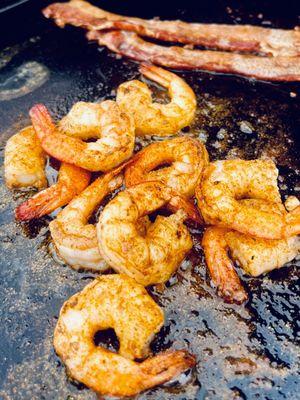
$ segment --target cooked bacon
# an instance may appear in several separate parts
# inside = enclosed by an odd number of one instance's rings
[[[295,56],[300,55],[300,32],[296,30],[273,29],[247,25],[204,24],[198,23],[187,23],[178,20],[174,21],[146,20],[138,18],[122,16],[105,11],[82,0],[72,0],[67,3],[55,3],[47,7],[43,12],[46,17],[55,19],[57,24],[61,26],[68,24],[83,27],[90,30],[96,30],[112,28],[123,30],[134,31],[140,35],[165,41],[177,42],[185,44],[201,45],[206,47],[232,51],[261,53],[265,55],[282,56]]]
[[[246,55],[224,52],[201,50],[192,50],[175,46],[168,47],[162,46],[145,41],[132,32],[124,31],[90,31],[87,35],[89,40],[97,40],[99,44],[107,47],[111,50],[117,53],[135,60],[149,62],[159,65],[177,69],[196,70],[205,70],[226,73],[231,73],[264,80],[275,81],[300,81],[300,57],[262,57],[250,55]]]

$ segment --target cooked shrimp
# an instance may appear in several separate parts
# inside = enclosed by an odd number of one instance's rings
[[[108,264],[118,272],[127,274],[145,286],[153,284],[166,282],[178,267],[192,246],[192,240],[183,222],[187,217],[186,212],[180,209],[169,217],[157,216],[155,222],[147,227],[143,235],[136,222],[141,218],[157,210],[172,201],[173,195],[172,190],[160,182],[146,182],[132,187],[120,193],[105,207],[100,216],[97,226],[97,234],[101,254]]]
[[[4,160],[5,176],[6,185],[10,188],[17,188],[34,187],[38,189],[41,189],[47,186],[47,181],[45,171],[46,155],[43,150],[32,126],[28,126],[11,137],[7,142],[5,149],[5,158]]]
[[[218,294],[224,298],[224,300],[230,303],[234,302],[239,304],[248,299],[248,297],[235,270],[232,262],[228,255],[228,245],[226,239],[225,234],[229,232],[227,229],[216,227],[208,227],[203,235],[202,246],[204,251],[206,263],[213,283],[217,288]]]
[[[133,151],[135,137],[134,132],[134,126],[132,118],[121,110],[115,102],[107,100],[98,105],[101,115],[99,121],[99,138],[96,142],[88,143],[82,141],[79,137],[80,131],[77,132],[76,137],[70,137],[60,132],[55,126],[45,106],[43,105],[36,105],[30,110],[30,114],[34,128],[38,136],[45,151],[54,157],[60,160],[91,171],[108,171],[130,157]],[[86,129],[83,129],[83,138],[87,137]],[[87,120],[91,114],[87,113]],[[86,113],[86,106],[83,112]],[[82,120],[85,117],[81,116]]]
[[[59,131],[70,136],[78,137],[83,140],[99,137],[101,134],[101,129],[103,124],[102,119],[103,113],[103,109],[100,104],[96,103],[86,102],[76,102],[72,107],[68,114],[64,117],[58,122],[57,127]]]
[[[117,91],[117,102],[123,110],[133,115],[136,129],[136,134],[142,136],[147,135],[166,136],[175,134],[181,129],[189,125],[194,118],[196,109],[196,98],[194,92],[186,82],[175,74],[155,66],[141,65],[140,72],[146,77],[167,89],[171,100],[168,104],[161,104],[153,102],[151,96],[151,92],[146,84],[137,80],[128,81],[120,85]]]
[[[209,227],[205,232],[203,237],[202,244],[204,250],[206,262],[213,282],[217,287],[219,293],[226,301],[240,303],[247,299],[247,295],[234,268],[233,263],[227,254],[229,250],[232,259],[238,262],[242,269],[249,275],[256,276],[280,267],[294,259],[300,250],[300,239],[296,236],[285,239],[273,240],[258,238],[235,231],[217,227]],[[260,200],[241,200],[249,206],[257,210],[265,211],[269,210],[275,213],[282,214],[283,206],[279,203],[270,204]]]
[[[205,147],[200,141],[186,137],[179,137],[173,139],[160,142],[152,143],[137,154],[126,170],[125,177],[126,186],[130,186],[147,181],[160,181],[172,188],[178,193],[189,197],[194,195],[195,189],[204,168],[208,163],[208,154]],[[157,166],[167,164],[169,165],[156,171]]]
[[[105,196],[122,184],[123,178],[114,171],[99,177],[78,196],[71,201],[59,214],[56,219],[51,222],[49,226],[52,238],[59,254],[69,266],[75,269],[84,268],[103,271],[108,267],[100,255],[98,245],[95,226],[88,223],[89,218],[92,213],[99,205]]]
[[[88,186],[90,179],[90,172],[70,164],[62,163],[60,168],[57,182],[46,189],[38,193],[28,200],[19,205],[16,209],[15,212],[16,219],[22,221],[34,219],[50,213],[59,208],[69,203],[73,198],[84,190]]]
[[[84,384],[101,395],[122,396],[133,396],[144,390],[163,383],[171,379],[195,365],[195,358],[185,351],[173,351],[160,354],[141,363],[136,363],[133,359],[144,357],[149,353],[149,345],[155,333],[159,331],[164,321],[163,313],[159,306],[154,302],[143,287],[127,276],[121,275],[107,275],[98,278],[84,288],[82,292],[74,295],[63,305],[54,334],[54,346],[57,353],[65,364],[71,377]],[[119,352],[115,353],[95,345],[94,336],[97,331],[109,328],[113,328],[119,340],[120,346]]]
[[[256,160],[248,161],[237,159],[233,160],[218,161],[210,164],[205,170],[200,184],[196,190],[196,195],[199,207],[206,223],[234,230],[257,237],[268,239],[280,239],[296,235],[300,233],[300,206],[288,214],[283,208],[282,213],[275,213],[271,208],[262,210],[256,209],[240,200],[246,198],[263,200],[270,204],[275,203],[282,203],[277,185],[277,181],[278,171],[274,163],[270,160]]]

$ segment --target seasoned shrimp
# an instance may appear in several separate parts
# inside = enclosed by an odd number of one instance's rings
[[[248,161],[237,159],[231,160],[218,161],[210,164],[205,170],[200,184],[196,189],[196,195],[199,207],[206,223],[234,230],[257,237],[268,239],[280,239],[296,235],[300,233],[300,206],[288,214],[283,208],[282,213],[275,213],[271,208],[262,210],[253,207],[247,203],[240,201],[246,198],[263,200],[271,205],[273,203],[282,203],[277,185],[277,181],[278,171],[274,163],[270,160],[256,160]]]
[[[15,213],[16,219],[22,221],[34,219],[50,213],[58,208],[67,204],[76,196],[80,193],[88,186],[90,179],[90,172],[70,164],[66,163],[62,163],[60,168],[57,182],[46,189],[38,193],[28,200],[19,205],[16,209]]]
[[[247,295],[234,268],[233,263],[227,254],[229,250],[233,260],[238,262],[246,273],[253,276],[257,276],[261,274],[281,267],[288,262],[294,259],[299,252],[300,248],[300,239],[296,236],[285,239],[273,240],[258,238],[244,234],[239,232],[218,227],[209,227],[205,232],[203,237],[202,244],[204,250],[206,262],[213,282],[218,289],[219,293],[226,301],[240,303],[247,299]],[[271,211],[275,213],[281,214],[283,207],[280,203],[276,204],[270,204],[260,200],[242,200],[247,206],[262,211]]]
[[[126,186],[130,186],[147,181],[160,181],[172,188],[179,194],[190,197],[194,195],[195,189],[204,168],[208,163],[208,154],[205,147],[200,141],[186,137],[180,137],[160,142],[152,143],[137,154],[133,159],[126,170],[125,177]],[[167,164],[169,165],[156,171],[157,166]]]
[[[96,138],[100,136],[103,123],[102,120],[103,113],[103,109],[98,103],[84,102],[76,102],[72,107],[68,114],[59,121],[57,125],[58,130],[62,133],[85,140]]]
[[[45,171],[46,155],[43,150],[32,126],[28,126],[11,137],[7,142],[5,149],[5,158],[4,160],[5,176],[6,185],[10,188],[17,188],[34,187],[38,189],[41,189],[47,186],[47,181]]]
[[[63,305],[54,334],[54,346],[57,353],[65,364],[71,377],[84,384],[101,395],[122,396],[133,396],[144,390],[163,383],[175,377],[195,365],[195,358],[185,351],[172,351],[160,354],[140,363],[132,361],[136,358],[146,357],[149,352],[149,345],[155,333],[159,331],[164,321],[163,313],[159,306],[154,302],[143,287],[127,276],[121,275],[107,275],[98,278],[84,288],[83,291],[73,296]],[[108,329],[113,327],[120,343],[120,348],[118,353],[111,352],[101,347],[97,347],[94,342],[94,336],[97,331]]]
[[[178,267],[188,251],[192,248],[192,240],[183,222],[187,217],[186,212],[180,209],[169,217],[158,216],[153,224],[149,224],[142,233],[137,224],[139,219],[159,209],[172,200],[173,194],[172,190],[160,182],[146,182],[132,187],[120,193],[105,207],[100,216],[97,226],[97,234],[101,254],[108,264],[118,272],[127,274],[145,286],[153,284],[166,282]]]
[[[96,142],[86,143],[80,137],[80,131],[77,132],[76,137],[70,137],[59,131],[55,126],[45,106],[40,104],[35,106],[30,110],[30,114],[34,128],[38,136],[45,151],[54,157],[60,160],[91,171],[108,171],[130,157],[133,151],[135,137],[133,119],[121,110],[115,102],[107,100],[97,105],[101,113],[99,120],[100,127],[98,137],[100,137]],[[83,138],[87,137],[86,129],[83,129]],[[91,132],[90,136],[94,136]],[[87,117],[88,120],[90,114]]]
[[[58,252],[65,262],[74,269],[85,268],[102,271],[106,269],[107,265],[100,255],[98,245],[95,226],[88,223],[89,217],[96,208],[102,202],[103,198],[113,190],[121,186],[123,180],[121,176],[116,176],[118,171],[113,171],[98,178],[78,196],[70,202],[49,225],[51,235]]]
[[[181,129],[189,125],[194,118],[196,109],[196,98],[194,92],[184,80],[173,73],[155,66],[142,65],[139,70],[144,76],[166,88],[168,90],[171,101],[167,104],[152,103],[151,92],[146,84],[137,80],[128,81],[120,85],[117,91],[117,102],[123,110],[133,115],[136,129],[136,135],[147,135],[166,136],[175,134]]]

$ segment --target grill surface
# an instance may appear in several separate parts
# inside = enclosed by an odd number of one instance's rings
[[[175,384],[143,393],[140,399],[285,399],[298,399],[300,391],[297,364],[300,360],[297,344],[299,306],[296,262],[260,278],[243,278],[251,298],[246,306],[225,305],[209,285],[200,244],[201,231],[192,229],[195,244],[194,249],[162,294],[150,288],[150,292],[165,311],[166,319],[165,326],[151,345],[154,352],[170,348],[185,348],[197,355],[198,363],[196,370],[190,375],[181,379],[181,387]],[[8,192],[2,181],[0,189],[1,227],[0,310],[1,326],[0,355],[0,399],[97,399],[93,392],[69,381],[62,366],[52,347],[52,335],[62,303],[93,279],[96,275],[86,272],[78,273],[58,262],[49,238],[48,224],[50,217],[26,224],[19,224],[14,221],[13,211],[17,204],[33,193]],[[1,157],[7,138],[28,123],[28,110],[35,102],[44,102],[56,118],[62,117],[77,100],[92,101],[114,97],[117,86],[125,80],[139,77],[135,63],[119,59],[93,44],[87,44],[82,31],[69,28],[62,31],[40,17],[33,10],[24,9],[24,15],[14,17],[25,20],[22,31],[12,32],[9,43],[4,43],[0,59]],[[296,137],[300,127],[299,85],[278,85],[250,81],[242,78],[200,73],[181,73],[198,95],[198,110],[196,122],[183,133],[205,141],[212,160],[239,157],[250,159],[268,155],[275,160],[280,170],[279,184],[283,198],[291,194],[299,195],[299,148]],[[285,7],[281,14],[275,2],[271,11],[267,7],[266,2],[252,3],[252,12],[245,6],[238,10],[233,3],[214,2],[197,7],[189,4],[168,10],[160,8],[159,4],[143,5],[143,14],[128,4],[114,8],[118,2],[110,2],[109,10],[147,17],[158,15],[165,18],[181,18],[187,20],[250,23],[272,22],[277,27],[291,27],[297,23],[294,9]],[[97,341],[113,349],[114,339],[110,331],[105,335],[98,335]],[[157,100],[166,101],[166,94],[158,88],[153,88]],[[48,166],[49,183],[53,182],[56,172]],[[150,139],[137,142],[136,150],[155,139]]]

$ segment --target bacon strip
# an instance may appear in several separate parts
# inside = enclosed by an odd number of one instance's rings
[[[265,55],[282,56],[286,56],[290,57],[300,55],[300,32],[296,30],[273,29],[247,25],[204,24],[198,23],[188,23],[177,20],[173,21],[145,20],[138,18],[122,16],[105,11],[82,0],[72,0],[67,3],[55,3],[47,7],[43,12],[46,17],[55,19],[57,24],[61,26],[68,24],[83,27],[90,30],[111,29],[116,29],[132,31],[140,35],[165,41],[177,42],[185,44],[201,45],[210,48],[233,51],[261,53]]]
[[[158,45],[145,41],[132,32],[124,31],[111,31],[107,32],[99,31],[90,31],[87,35],[89,40],[97,40],[99,44],[107,47],[112,51],[135,60],[149,62],[155,64],[177,69],[194,70],[204,70],[242,75],[248,77],[271,81],[300,81],[300,57],[262,57],[256,56],[214,51],[198,50],[192,50],[175,46],[167,47]]]

